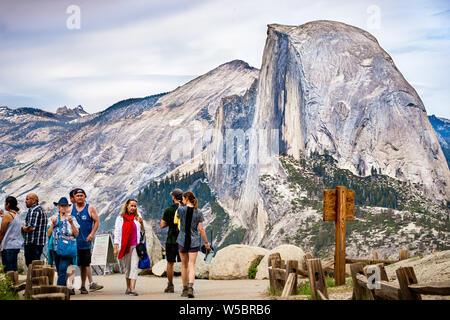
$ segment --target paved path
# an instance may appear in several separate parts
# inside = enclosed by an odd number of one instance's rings
[[[120,274],[113,274],[104,276],[94,276],[94,281],[104,286],[101,290],[84,295],[80,294],[78,289],[75,296],[71,296],[71,300],[145,300],[187,300],[187,298],[180,296],[182,287],[181,277],[174,277],[175,293],[163,293],[167,283],[167,279],[153,276],[139,276],[136,287],[139,296],[128,296],[124,294],[126,288],[124,275]],[[266,291],[269,284],[269,280],[209,280],[195,279],[194,288],[195,299],[202,300],[216,300],[220,299],[231,300],[240,300],[267,299]]]

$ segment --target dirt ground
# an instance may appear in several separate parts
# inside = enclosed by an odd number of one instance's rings
[[[71,296],[71,300],[184,300],[189,299],[180,296],[182,288],[181,277],[174,277],[175,293],[163,293],[167,283],[167,279],[153,276],[139,276],[136,286],[136,291],[140,296],[128,296],[124,294],[126,288],[124,275],[120,274],[112,274],[103,276],[94,276],[95,282],[104,286],[101,290],[82,295],[76,289],[76,295]],[[260,300],[269,298],[266,293],[269,282],[268,280],[207,280],[195,279],[194,288],[195,299],[202,300],[217,300],[221,299],[228,300]]]

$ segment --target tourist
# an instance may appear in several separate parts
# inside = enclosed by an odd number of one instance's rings
[[[54,205],[58,207],[59,214],[51,218],[51,223],[47,233],[48,236],[53,238],[52,245],[53,255],[58,275],[57,285],[66,286],[67,272],[69,265],[73,263],[73,260],[76,256],[76,247],[72,255],[66,255],[58,254],[58,242],[66,240],[73,241],[76,246],[76,238],[78,235],[80,226],[76,220],[72,218],[69,210],[69,203],[66,197],[62,197],[58,202],[54,202]]]
[[[163,292],[169,293],[173,293],[174,291],[173,279],[174,271],[173,267],[175,262],[180,262],[181,260],[179,254],[177,240],[178,235],[179,231],[177,224],[174,223],[174,219],[175,213],[181,203],[183,194],[181,189],[174,189],[170,194],[172,198],[173,204],[165,209],[161,223],[161,228],[165,228],[168,227],[168,232],[166,241],[165,245],[166,253],[167,266],[166,271],[168,282],[167,288]]]
[[[22,228],[22,230],[25,234],[24,239],[24,250],[25,260],[27,267],[35,260],[40,260],[46,240],[46,228],[48,219],[42,208],[39,204],[39,200],[37,194],[31,193],[26,196],[26,204],[28,211],[25,220],[25,224]]]
[[[91,261],[91,255],[92,243],[99,226],[99,220],[95,207],[86,202],[86,194],[84,190],[79,188],[73,190],[73,196],[75,203],[72,207],[72,211],[71,215],[75,217],[80,227],[78,236],[77,237],[77,249],[78,253],[77,260],[81,275],[81,281],[80,294],[89,294],[85,286],[87,277],[89,281],[89,291],[94,291],[102,289],[104,287],[93,282],[92,273],[90,265]]]
[[[135,289],[138,272],[139,257],[138,257],[136,249],[137,244],[143,242],[144,230],[143,219],[138,215],[137,206],[137,200],[133,199],[128,199],[124,204],[120,215],[116,219],[114,233],[114,256],[123,261],[125,268],[126,289],[125,294],[135,296],[139,295],[138,294]]]
[[[202,213],[198,209],[198,201],[195,196],[191,191],[188,191],[183,194],[182,199],[184,206],[179,206],[175,219],[180,219],[180,230],[177,239],[178,246],[182,264],[182,274],[183,290],[181,296],[186,296],[190,298],[194,298],[193,287],[195,276],[195,264],[198,252],[200,249],[201,236],[205,244],[206,249],[209,250],[210,248],[203,225],[204,218]]]
[[[7,213],[3,213],[3,217],[0,226],[0,246],[2,261],[4,267],[3,272],[12,271],[18,271],[17,258],[23,243],[23,238],[21,232],[22,222],[22,218],[19,212],[18,203],[15,197],[10,196],[6,198],[4,207]]]

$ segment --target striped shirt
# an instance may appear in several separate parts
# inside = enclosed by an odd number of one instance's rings
[[[25,234],[24,244],[26,245],[31,244],[44,246],[46,242],[47,238],[46,234],[46,230],[48,219],[41,206],[38,204],[28,209],[27,215],[25,219],[25,226],[28,226],[34,229],[34,230]]]

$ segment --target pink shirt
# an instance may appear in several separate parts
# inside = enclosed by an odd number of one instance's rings
[[[129,245],[133,246],[136,246],[137,244],[137,229],[136,225],[133,220],[133,230],[131,240],[131,244]]]

